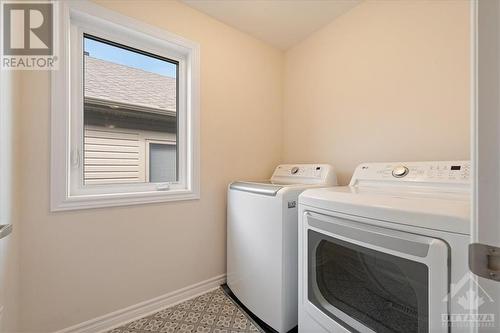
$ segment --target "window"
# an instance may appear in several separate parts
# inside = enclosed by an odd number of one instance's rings
[[[157,142],[153,142],[149,141],[147,149],[149,157],[145,160],[149,163],[146,169],[148,170],[147,181],[152,182],[171,182],[177,180],[176,163],[176,148],[175,143]]]
[[[60,24],[63,28],[60,65],[60,71],[53,71],[52,164],[52,210],[60,210],[99,207],[176,200],[195,199],[199,197],[198,105],[199,47],[190,41],[111,12],[90,3],[65,2],[61,4],[63,13]]]

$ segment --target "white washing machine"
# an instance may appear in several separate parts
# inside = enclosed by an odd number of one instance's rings
[[[336,175],[331,166],[324,164],[302,164],[300,165],[279,165],[275,170],[270,180],[255,182],[240,181],[230,184],[228,191],[227,232],[227,285],[238,299],[254,314],[279,333],[288,331],[297,325],[297,243],[298,217],[297,198],[300,193],[308,188],[337,185]]]
[[[363,332],[420,333],[473,332],[467,320],[471,311],[467,293],[473,282],[467,266],[470,222],[470,202],[469,161],[446,162],[370,163],[357,166],[349,186],[307,190],[299,196],[299,333]]]

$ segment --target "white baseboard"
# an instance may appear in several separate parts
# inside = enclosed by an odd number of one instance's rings
[[[197,296],[217,288],[217,287],[226,282],[226,275],[223,274],[175,291],[128,307],[84,322],[55,332],[56,333],[101,333],[135,320],[151,314],[160,310],[177,304],[183,301]]]

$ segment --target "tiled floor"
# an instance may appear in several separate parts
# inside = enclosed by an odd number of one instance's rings
[[[220,287],[217,289],[169,308],[163,310],[144,318],[135,321],[118,328],[112,330],[108,333],[149,333],[153,332],[168,333],[229,333],[264,332],[229,298],[225,294]]]

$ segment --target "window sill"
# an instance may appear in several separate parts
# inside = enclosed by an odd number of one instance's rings
[[[106,194],[70,196],[52,203],[51,210],[52,212],[76,210],[99,208],[136,205],[166,202],[176,201],[195,200],[201,199],[200,198],[199,192],[188,190],[170,190],[166,191],[146,192],[134,193]]]

